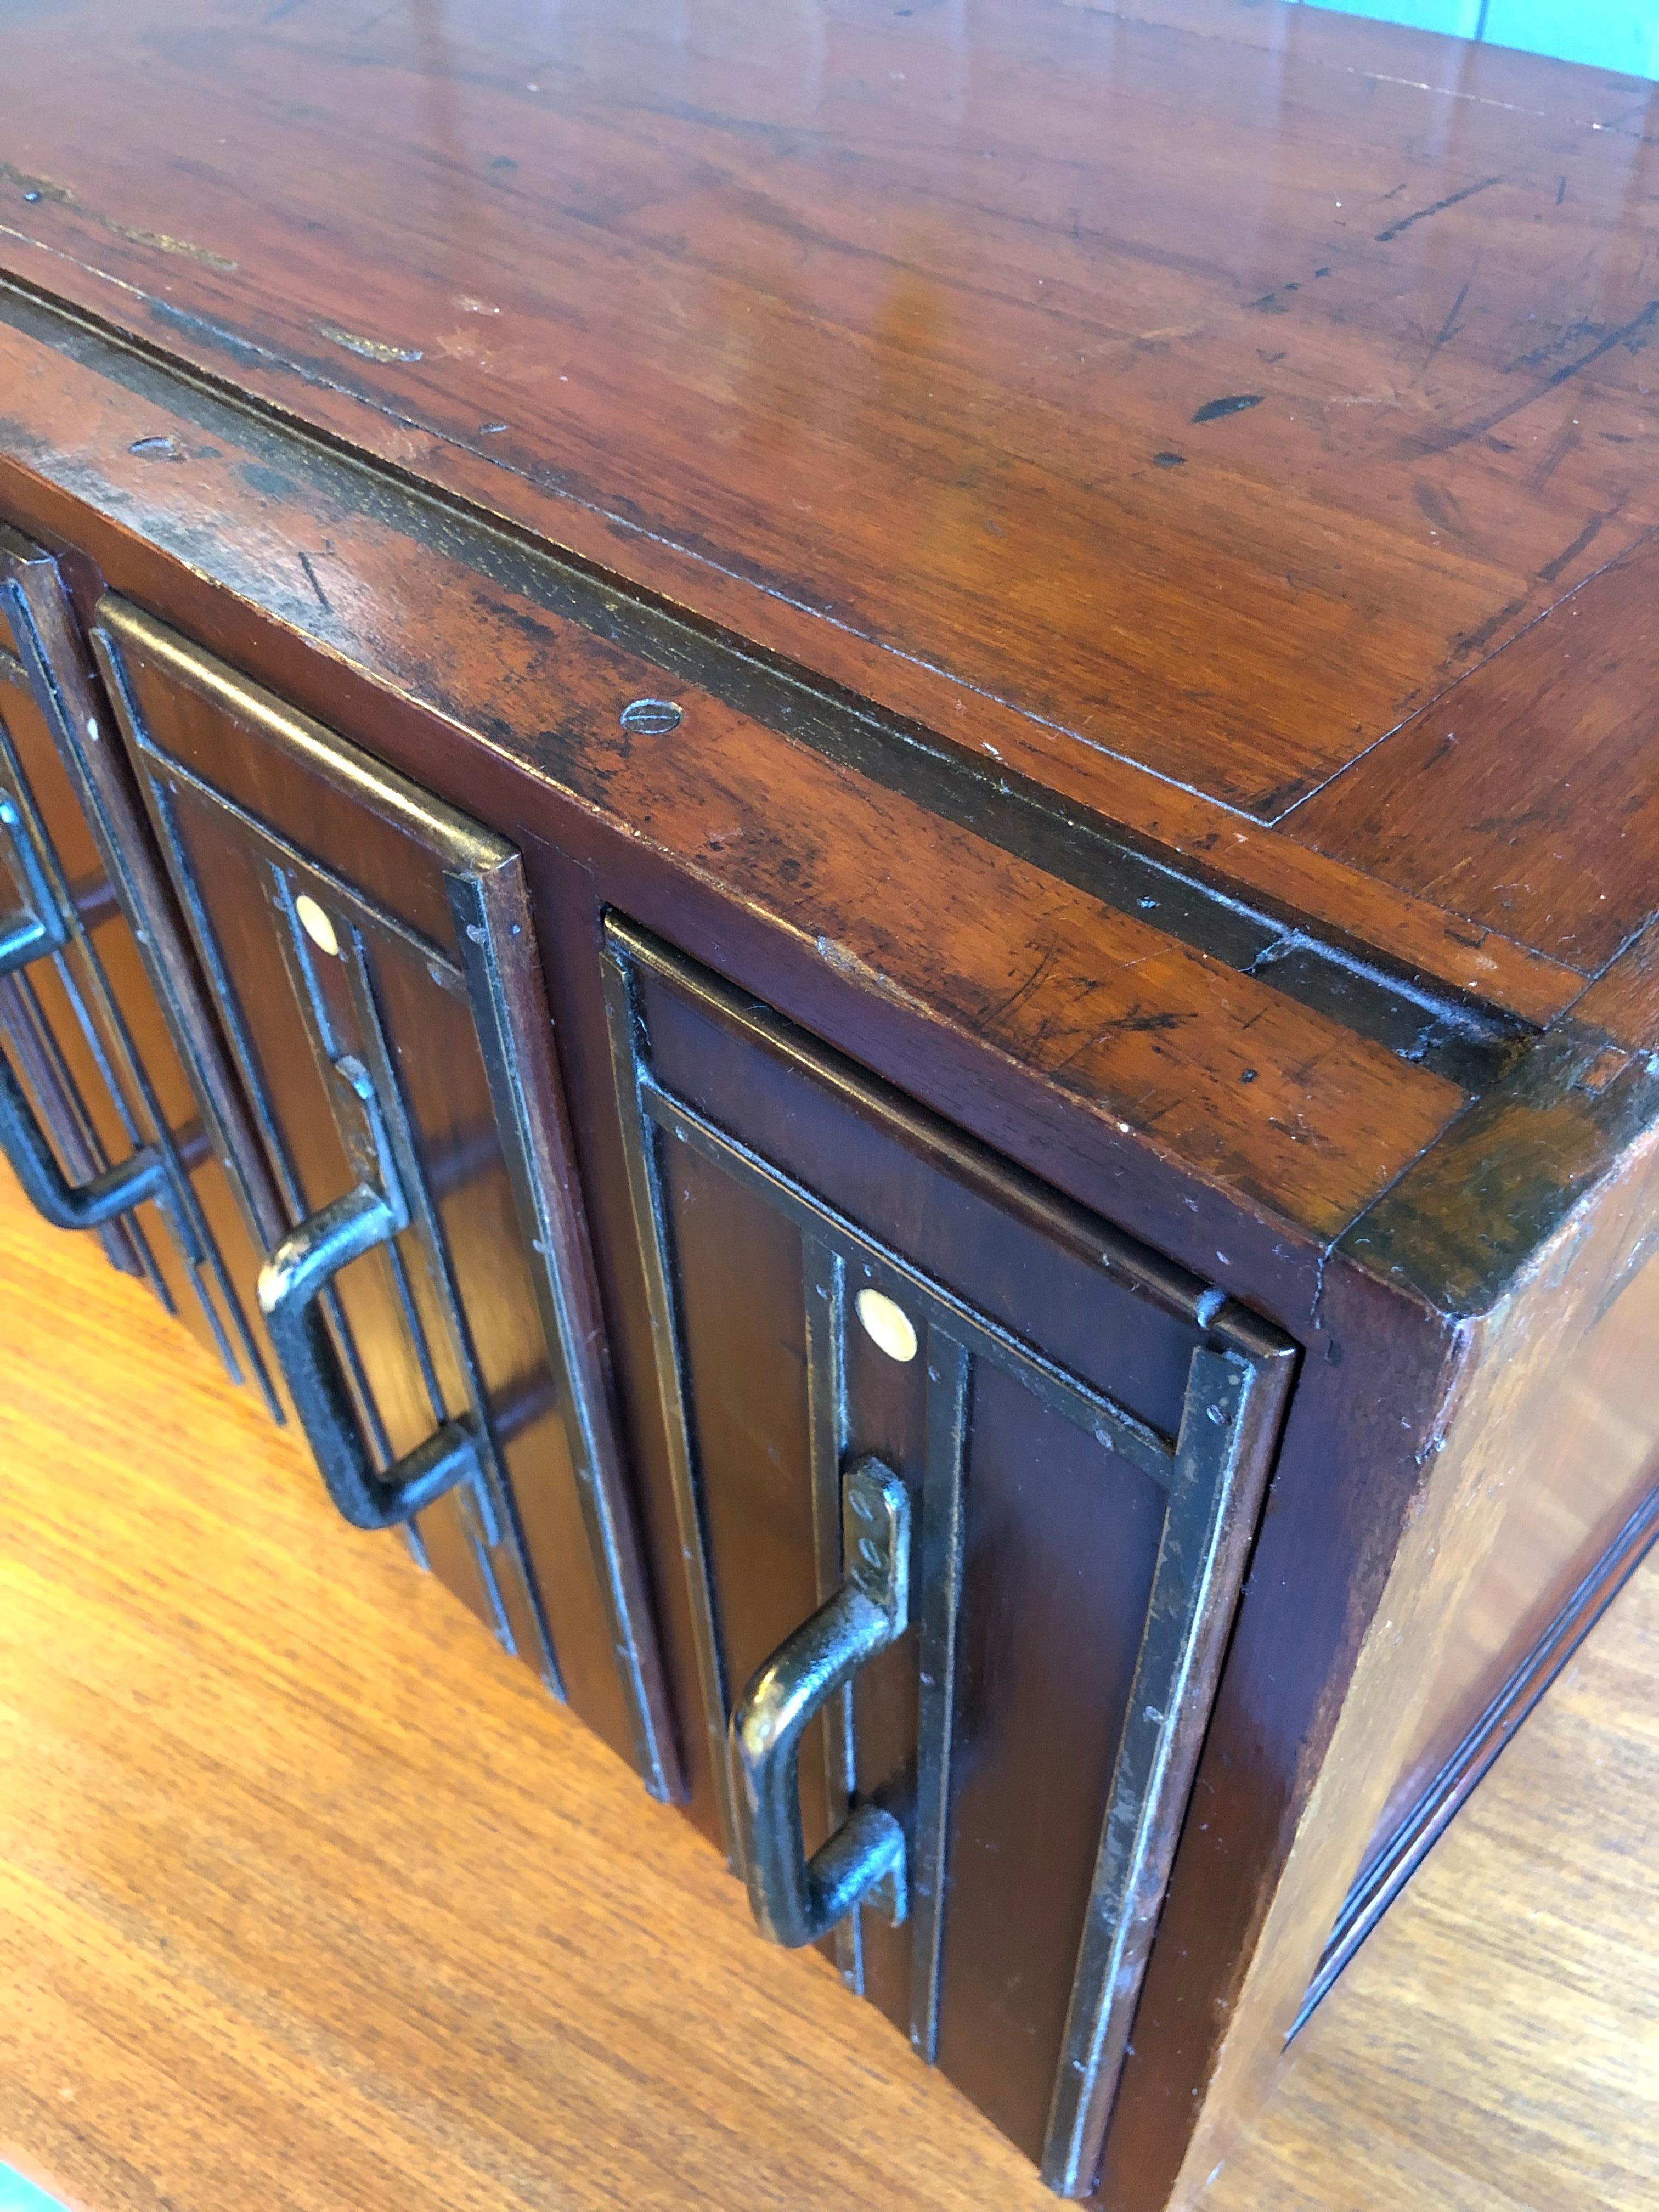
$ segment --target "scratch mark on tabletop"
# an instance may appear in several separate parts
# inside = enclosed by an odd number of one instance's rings
[[[1503,180],[1499,176],[1491,176],[1476,182],[1401,219],[1375,234],[1375,242],[1384,243],[1391,241],[1418,223],[1464,202]]]
[[[9,162],[0,160],[0,181],[14,185],[21,190],[25,198],[33,203],[43,199],[63,204],[73,204],[75,196],[70,188],[45,177],[33,175],[21,171]]]
[[[988,1007],[982,1018],[987,1029],[1016,1012],[1042,984],[1058,958],[1058,947],[1052,942],[1042,948],[1030,973],[1008,994]]]
[[[1440,329],[1432,343],[1424,366],[1425,370],[1445,344],[1455,335],[1459,326],[1458,319],[1473,281],[1473,271],[1459,289]]]
[[[70,188],[47,178],[25,173],[9,161],[0,161],[0,181],[19,186],[25,200],[33,205],[42,201],[74,208],[111,234],[131,243],[192,258],[222,272],[234,272],[238,267],[237,262],[173,234],[127,226],[97,210],[82,206]]]
[[[1557,555],[1537,571],[1539,580],[1553,583],[1589,545],[1607,522],[1613,519],[1620,511],[1624,503],[1621,498],[1611,509],[1593,515],[1574,539]]]
[[[1636,352],[1647,344],[1654,321],[1659,315],[1659,298],[1650,299],[1630,320],[1611,331],[1582,356],[1561,367],[1526,393],[1468,424],[1427,434],[1413,441],[1413,449],[1422,454],[1443,453],[1484,434],[1582,373],[1621,343]]]
[[[1565,459],[1580,442],[1579,425],[1571,418],[1565,422],[1531,472],[1528,481],[1530,489],[1534,493],[1541,492]]]
[[[1486,558],[1486,548],[1464,516],[1455,495],[1448,488],[1418,480],[1413,483],[1413,502],[1433,532],[1457,544],[1477,558]]]
[[[319,579],[310,556],[305,550],[301,549],[298,555],[299,561],[322,609],[331,617],[333,610]]]
[[[359,357],[383,364],[410,363],[423,359],[422,349],[402,346],[349,331],[331,324],[319,322],[315,325],[319,334],[327,340]]]
[[[240,266],[236,261],[170,234],[128,227],[104,216],[97,218],[106,230],[128,242],[153,248],[171,254],[190,258],[222,272],[235,272]]]
[[[1194,425],[1207,423],[1253,408],[1261,404],[1265,395],[1258,393],[1245,393],[1221,397],[1202,404],[1189,419]]]

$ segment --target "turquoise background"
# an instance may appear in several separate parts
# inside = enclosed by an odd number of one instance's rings
[[[0,2167],[0,2212],[62,2212],[57,2202],[19,2174],[8,2168]]]
[[[1653,0],[1320,0],[1330,10],[1548,55],[1601,69],[1652,78],[1659,76],[1659,5]]]

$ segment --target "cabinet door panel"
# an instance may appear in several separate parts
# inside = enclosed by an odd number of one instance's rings
[[[434,1571],[663,1795],[676,1786],[672,1740],[611,1425],[597,1304],[519,856],[513,848],[126,605],[106,599],[95,636],[162,851],[221,1018],[281,1203],[283,1228],[261,1288],[319,1462],[341,1510],[364,1527],[408,1525]]]
[[[655,1334],[657,1373],[726,1836],[764,1927],[823,1937],[846,1975],[1073,2195],[1089,2185],[1294,1364],[1294,1346],[1218,1292],[1039,1186],[629,924],[612,918],[605,949],[616,1068]],[[873,1629],[871,1607],[891,1601],[868,1498],[873,1468],[909,1534],[904,1617]],[[793,1784],[771,1747],[799,1741],[799,1838],[793,1837]],[[777,1871],[830,1844],[802,1876],[803,1914]],[[771,1716],[812,1714],[799,1740]]]
[[[1195,1335],[1183,1307],[1197,1294],[1190,1276],[1098,1221],[1082,1239],[1060,1235],[1043,1209],[1006,1206],[1006,1171],[994,1156],[968,1144],[951,1146],[947,1164],[935,1117],[893,1114],[886,1097],[844,1084],[802,1086],[790,1059],[731,1049],[714,1006],[667,988],[648,967],[635,975],[658,1079],[724,1126],[742,1127],[757,1152],[824,1194],[849,1218],[884,1218],[894,1244],[923,1269],[973,1282],[975,1300],[989,1319],[1038,1343],[1075,1373],[1110,1390],[1148,1421],[1171,1432],[1179,1424]]]
[[[207,1125],[120,892],[121,855],[101,780],[87,765],[114,732],[92,683],[52,562],[0,527],[0,904],[11,915],[38,907],[58,941],[17,968],[0,987],[0,1021],[14,1068],[65,1182],[81,1188],[149,1154],[158,1167],[153,1192],[99,1231],[115,1264],[142,1277],[222,1361],[234,1380],[252,1383],[281,1419],[252,1292],[260,1257],[231,1182],[227,1152]]]
[[[940,1963],[939,2063],[1006,2131],[1038,2154],[1064,2039],[1067,1998],[1115,1765],[1118,1731],[1101,1719],[1127,1713],[1164,1513],[1162,1487],[1006,1370],[976,1364],[969,1431],[950,1820],[954,1838]]]

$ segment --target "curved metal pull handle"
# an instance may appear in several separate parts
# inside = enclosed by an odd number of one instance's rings
[[[872,1804],[858,1807],[809,1862],[805,1859],[798,1795],[800,1741],[813,1717],[869,1657],[902,1634],[908,1621],[910,1514],[908,1494],[897,1474],[871,1457],[851,1467],[842,1482],[842,1537],[845,1578],[841,1590],[803,1625],[755,1674],[730,1723],[729,1751],[738,1823],[751,1910],[762,1933],[791,1948],[816,1941],[873,1892],[885,1885],[889,1915],[896,1925],[907,1911],[905,1838],[896,1819]]]
[[[0,1057],[0,1147],[34,1209],[52,1226],[70,1231],[98,1228],[148,1200],[164,1198],[167,1172],[164,1162],[155,1151],[142,1147],[125,1161],[76,1186],[70,1183],[60,1169],[27,1098],[8,1062]]]
[[[332,1501],[346,1522],[362,1529],[380,1530],[404,1523],[464,1479],[482,1475],[477,1437],[467,1420],[452,1420],[380,1475],[368,1463],[348,1390],[318,1302],[334,1276],[349,1262],[392,1238],[406,1223],[392,1203],[377,1191],[361,1186],[313,1215],[283,1241],[260,1273],[257,1295],[298,1414]]]
[[[167,1170],[161,1155],[149,1147],[138,1149],[127,1159],[76,1187],[64,1177],[25,1091],[7,1060],[0,1055],[0,1146],[31,1204],[52,1227],[73,1231],[98,1228],[141,1203],[164,1194]],[[11,975],[64,943],[64,932],[53,921],[29,914],[0,921],[0,976]]]

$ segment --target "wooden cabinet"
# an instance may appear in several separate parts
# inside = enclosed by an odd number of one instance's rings
[[[340,45],[303,9],[241,26],[205,0],[135,0],[118,25],[69,0],[8,30],[8,71],[33,113],[41,173],[0,165],[0,722],[5,1139],[39,1203],[109,1240],[311,1443],[347,1520],[412,1536],[439,1575],[733,1861],[766,1936],[811,1943],[1069,2192],[1115,2212],[1193,2203],[1304,2017],[1659,1526],[1659,1106],[1655,432],[1642,388],[1650,210],[1627,186],[1631,87],[1336,16],[1196,0],[1104,8],[766,11],[748,0],[694,0],[667,23],[575,0],[546,35],[482,0],[458,50],[381,15]],[[361,129],[370,70],[419,94],[398,132]],[[165,151],[233,135],[236,184]]]
[[[764,1927],[787,1942],[823,1933],[844,1975],[1070,2191],[1091,2175],[1295,1360],[1291,1344],[1217,1291],[1035,1183],[623,921],[607,928],[612,1034],[698,1656],[702,1710],[725,1836]],[[903,1623],[856,1664],[824,1658],[875,1533],[871,1470],[896,1482]],[[817,1910],[780,1929],[770,1885],[804,1893]],[[793,1705],[786,1740],[770,1711]]]

